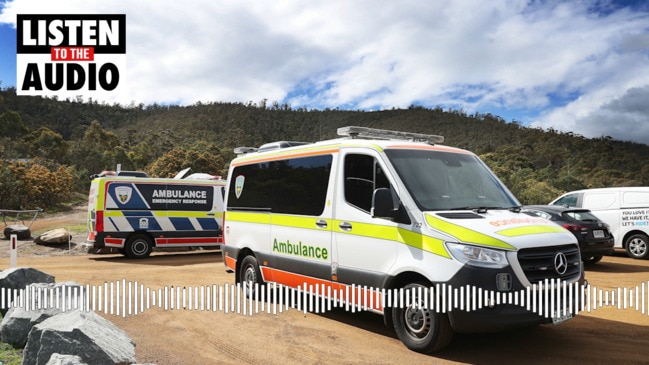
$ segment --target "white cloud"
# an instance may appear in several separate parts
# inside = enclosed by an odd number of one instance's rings
[[[127,65],[123,79],[129,84],[113,101],[124,103],[183,103],[222,101],[258,102],[263,99],[288,103],[294,107],[367,109],[402,107],[417,103],[429,106],[461,108],[469,112],[492,113],[496,110],[515,110],[523,114],[517,120],[544,128],[551,127],[592,137],[608,135],[621,139],[649,140],[649,132],[637,127],[649,123],[649,110],[631,110],[628,101],[649,86],[649,10],[615,8],[615,1],[599,0],[582,1],[472,0],[434,1],[421,0],[389,1],[278,1],[200,0],[184,2],[165,0],[114,1],[82,0],[15,0],[6,4],[0,22],[13,23],[17,13],[125,13],[127,17]],[[606,121],[619,120],[614,127]]]

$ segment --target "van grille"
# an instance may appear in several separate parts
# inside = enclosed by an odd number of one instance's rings
[[[522,249],[518,253],[518,260],[528,280],[532,284],[536,284],[547,279],[559,279],[565,281],[571,281],[579,278],[580,274],[581,261],[579,249],[576,245],[563,245],[559,246],[551,246],[534,248]],[[559,253],[565,254],[566,262],[566,270],[562,275],[555,267],[555,259]]]

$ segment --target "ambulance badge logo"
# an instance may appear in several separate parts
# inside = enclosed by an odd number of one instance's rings
[[[132,188],[127,186],[120,186],[115,188],[115,192],[120,203],[123,204],[127,204],[130,199],[132,195]]]
[[[243,188],[245,180],[245,176],[241,175],[240,175],[236,177],[235,182],[235,194],[237,199],[239,199],[241,195]]]

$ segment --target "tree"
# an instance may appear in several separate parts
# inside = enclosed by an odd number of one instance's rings
[[[19,113],[12,111],[8,111],[0,115],[0,137],[12,137],[14,138],[22,136],[27,133],[28,130],[23,121]]]
[[[147,169],[150,175],[160,177],[172,177],[185,168],[190,167],[192,172],[208,173],[214,175],[221,175],[223,166],[223,158],[219,155],[208,152],[204,152],[200,153],[193,150],[175,149],[165,154],[152,163]]]
[[[63,161],[68,153],[70,147],[68,142],[64,140],[62,136],[58,133],[56,133],[45,127],[42,127],[26,135],[21,144],[22,149],[27,157],[40,157],[57,161]]]

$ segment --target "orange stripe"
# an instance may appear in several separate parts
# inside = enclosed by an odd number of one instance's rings
[[[229,268],[234,271],[236,270],[236,260],[233,258],[229,256],[226,256],[224,257],[225,261],[225,265]]]
[[[312,151],[300,152],[285,154],[271,156],[264,158],[246,160],[237,162],[235,161],[231,164],[234,166],[238,166],[243,164],[256,163],[266,162],[270,161],[281,160],[288,158],[295,158],[312,156],[323,155],[334,153],[336,153],[340,150],[337,148],[332,149]]]
[[[314,293],[317,285],[319,295],[327,294],[330,289],[332,294],[328,299],[333,299],[333,293],[337,292],[336,296],[338,300],[347,299],[346,301],[351,305],[379,311],[383,311],[382,302],[383,294],[369,288],[348,285],[289,272],[264,266],[260,268],[265,282],[275,282],[279,284],[294,288],[300,287],[303,291],[306,284],[306,289]]]

